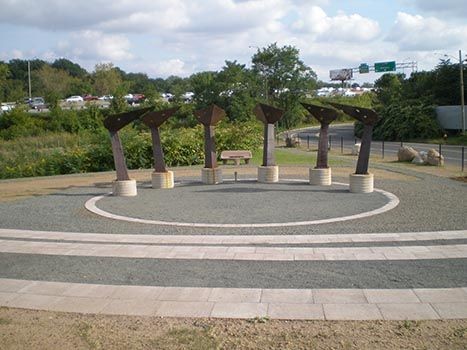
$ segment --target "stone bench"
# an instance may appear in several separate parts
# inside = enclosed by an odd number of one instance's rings
[[[250,159],[252,158],[252,154],[250,151],[240,150],[232,150],[230,151],[222,151],[220,157],[223,162],[223,164],[227,164],[228,159],[229,160],[233,160],[235,163],[235,165],[239,165],[242,158],[245,162],[245,164],[248,164]]]

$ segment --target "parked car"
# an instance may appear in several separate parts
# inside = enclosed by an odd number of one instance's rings
[[[97,96],[93,96],[93,95],[88,94],[84,96],[83,95],[83,100],[85,101],[89,101],[98,100],[98,97]]]
[[[84,101],[82,97],[80,96],[71,96],[69,97],[64,101],[69,102],[82,102]]]
[[[6,112],[10,111],[14,109],[16,105],[15,103],[1,103],[0,108],[0,113]]]
[[[47,107],[45,101],[43,97],[35,97],[30,100],[29,105],[31,109],[40,110],[44,109]]]
[[[113,96],[111,95],[106,95],[99,97],[98,100],[102,100],[107,101],[113,100]]]

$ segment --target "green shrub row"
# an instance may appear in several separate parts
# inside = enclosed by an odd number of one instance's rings
[[[4,179],[11,178],[79,173],[112,170],[114,166],[109,136],[106,130],[97,128],[94,132],[86,131],[80,134],[52,133],[34,137],[20,137],[10,141],[0,141],[0,178]],[[160,134],[167,166],[176,166],[202,164],[204,160],[203,127],[199,125],[192,128],[163,129]],[[253,151],[257,150],[262,144],[262,128],[259,123],[253,122],[234,124],[222,121],[216,129],[216,142],[218,154],[223,150],[234,149],[245,149]],[[130,126],[120,131],[128,169],[151,168],[153,163],[151,135],[148,130],[139,130]]]

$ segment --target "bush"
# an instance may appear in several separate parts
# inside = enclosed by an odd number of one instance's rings
[[[39,118],[35,115],[28,114],[23,108],[16,108],[12,110],[3,114],[0,119],[0,138],[7,140],[12,140],[19,137],[33,136],[37,136],[43,134],[45,129],[45,125],[44,121]]]
[[[105,129],[101,128],[94,131],[84,131],[79,134],[60,133],[46,134],[40,137],[28,137],[10,141],[0,141],[0,178],[12,178],[103,171],[114,169],[114,165],[109,134]],[[204,160],[204,149],[203,126],[199,124],[193,128],[164,129],[160,134],[167,166],[177,166],[203,164]],[[262,128],[260,123],[254,122],[231,124],[223,120],[216,129],[216,142],[218,156],[222,150],[243,149],[254,151],[262,145]],[[122,141],[128,169],[153,168],[153,155],[151,135],[146,131],[140,131],[132,126],[121,130],[119,134]]]
[[[375,126],[373,133],[373,139],[378,140],[395,141],[400,140],[428,139],[438,137],[441,133],[441,129],[436,119],[435,108],[431,106],[419,102],[410,104],[394,103],[382,108],[381,114],[381,118]],[[363,129],[362,123],[356,123],[355,134],[360,137]]]

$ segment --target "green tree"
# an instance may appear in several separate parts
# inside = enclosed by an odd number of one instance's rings
[[[95,65],[95,70],[93,74],[93,79],[94,83],[93,85],[95,93],[101,95],[114,94],[118,87],[122,86],[123,79],[121,75],[120,70],[114,67],[113,63],[100,63]]]
[[[5,101],[6,93],[5,89],[7,82],[8,77],[9,79],[10,73],[10,72],[7,64],[0,62],[0,102]]]
[[[36,76],[40,86],[41,95],[44,95],[47,101],[53,105],[56,105],[58,100],[65,97],[69,94],[73,79],[67,72],[61,69],[56,69],[48,65],[44,65],[42,68],[37,71]]]
[[[212,104],[219,104],[221,89],[217,80],[217,72],[204,71],[204,72],[197,73],[190,76],[191,87],[194,93],[194,100],[198,108],[204,108]]]
[[[226,110],[228,118],[233,121],[245,121],[253,118],[253,114],[252,111],[256,102],[254,97],[258,94],[258,87],[251,70],[246,69],[245,65],[237,63],[237,61],[226,61],[224,67],[218,74],[217,78],[221,91],[219,105]]]
[[[399,101],[402,97],[402,86],[404,79],[404,74],[398,74],[386,73],[379,78],[375,82],[375,86],[376,92],[379,102],[383,105],[388,105],[395,101]]]
[[[316,73],[302,61],[299,56],[299,50],[292,46],[288,46],[278,47],[275,42],[266,48],[260,49],[252,56],[252,68],[259,80],[263,83],[264,89],[263,99],[268,103],[272,103],[285,110],[286,112],[281,122],[285,128],[289,128],[297,124],[301,121],[305,114],[299,103],[302,98],[316,86]]]
[[[88,72],[78,64],[64,58],[59,58],[61,59],[56,59],[52,64],[51,66],[56,69],[62,70],[68,73],[70,76],[83,79],[87,77],[88,76]]]

